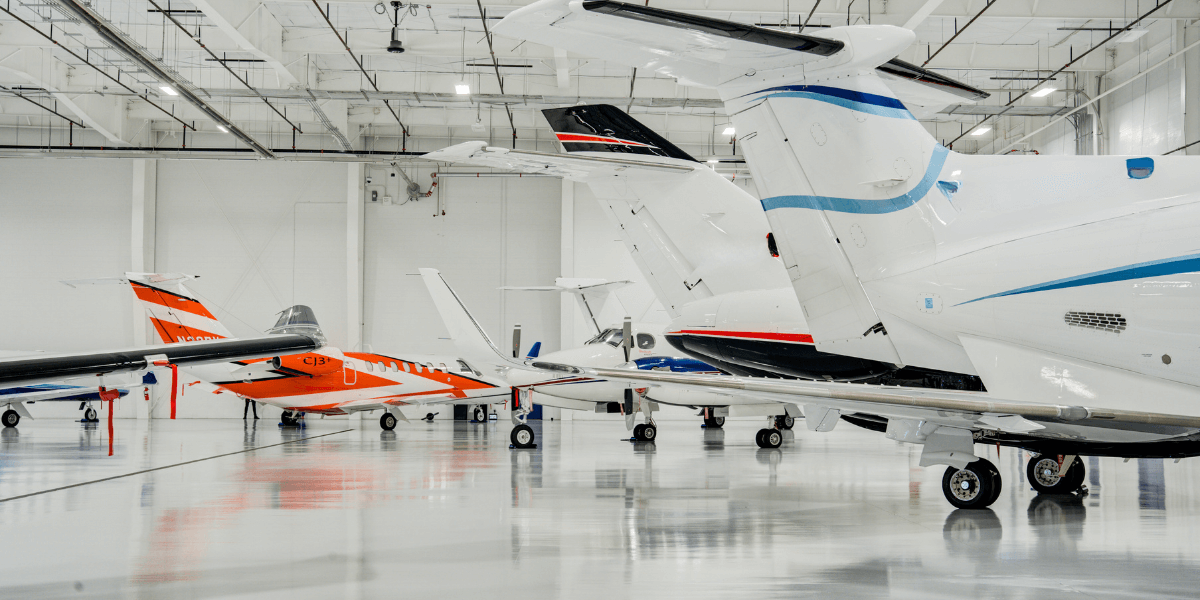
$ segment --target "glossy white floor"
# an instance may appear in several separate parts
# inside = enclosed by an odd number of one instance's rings
[[[540,448],[510,451],[507,424],[411,423],[382,434],[372,419],[347,431],[346,421],[315,420],[303,431],[231,420],[118,421],[111,457],[106,427],[51,420],[27,421],[0,440],[0,597],[135,597],[355,598],[362,597],[512,598],[881,597],[911,598],[1196,597],[1200,591],[1200,462],[1089,460],[1090,495],[1080,500],[1037,498],[1023,481],[1021,455],[1005,448],[998,460],[1006,485],[993,511],[952,511],[939,489],[942,470],[916,468],[916,451],[845,423],[826,435],[798,428],[780,450],[759,450],[752,440],[759,421],[731,421],[723,431],[704,431],[694,422],[660,422],[658,445],[624,443],[619,422],[550,422],[538,424]]]

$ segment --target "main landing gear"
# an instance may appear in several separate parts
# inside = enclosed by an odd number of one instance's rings
[[[785,414],[786,415],[780,415],[775,417],[775,425],[777,429],[791,430],[794,426],[795,420],[793,416]]]
[[[704,417],[703,422],[703,426],[708,429],[722,429],[725,422],[725,417]]]
[[[97,411],[93,408],[89,406],[85,409],[84,414],[84,422],[98,422],[98,416]]]
[[[537,448],[535,441],[536,437],[532,428],[526,424],[527,415],[534,409],[531,400],[531,392],[527,389],[520,389],[511,387],[512,404],[511,419],[514,426],[510,433],[510,440],[513,448],[520,449]]]
[[[651,422],[636,425],[633,430],[633,440],[641,442],[652,442],[656,439],[657,431],[655,424],[651,421]]]
[[[768,428],[759,430],[755,437],[757,445],[761,448],[779,448],[783,442],[782,429],[782,423],[784,418],[791,419],[785,415],[781,416],[774,416],[768,417]]]
[[[985,459],[978,459],[962,469],[958,469],[952,466],[947,468],[942,481],[943,492],[947,500],[956,508],[971,509],[983,509],[991,505],[999,496],[1002,486],[1002,478],[994,464]]]
[[[16,427],[20,420],[20,416],[16,411],[9,409],[4,412],[0,417],[0,420],[5,428],[9,428]]]
[[[386,410],[380,418],[380,425],[383,430],[388,431],[394,430],[397,424],[397,420],[395,416]]]
[[[1085,467],[1081,458],[1077,456],[1053,455],[1034,455],[1027,464],[1027,477],[1030,484],[1038,494],[1070,494],[1080,489],[1085,479]],[[1063,469],[1064,463],[1070,464],[1067,468]]]
[[[303,427],[303,413],[296,411],[284,411],[281,416],[280,421],[280,425],[290,427],[299,426]]]

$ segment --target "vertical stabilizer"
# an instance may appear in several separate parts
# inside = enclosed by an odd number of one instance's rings
[[[234,337],[183,283],[195,277],[182,274],[126,273],[126,278],[138,299],[146,310],[147,315],[162,341],[166,343],[229,338]]]
[[[898,61],[894,58],[915,40],[912,31],[890,26],[860,25],[827,29],[809,37],[720,20],[607,0],[584,2],[543,0],[513,12],[494,31],[678,78],[683,83],[715,88],[726,105],[762,197],[762,205],[819,350],[903,364],[862,284],[933,263],[934,230],[955,220],[956,212],[949,200],[932,191],[953,154],[936,143],[887,83],[900,81],[930,90],[926,97],[978,97],[986,94]]]

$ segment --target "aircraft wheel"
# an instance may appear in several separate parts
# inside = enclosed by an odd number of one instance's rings
[[[955,508],[968,509],[983,509],[993,504],[1000,494],[1002,486],[1002,479],[997,468],[987,459],[978,459],[962,469],[948,467],[943,477],[942,486],[945,497]]]
[[[756,436],[756,442],[759,447],[764,448],[779,448],[782,443],[782,435],[779,429],[761,429]]]
[[[97,412],[94,408],[88,407],[84,413],[84,421],[96,421],[98,417]]]
[[[656,439],[657,431],[655,426],[651,424],[640,424],[634,428],[634,437],[637,441],[650,442],[654,441]]]
[[[513,428],[510,434],[510,441],[515,448],[530,448],[534,447],[535,434],[531,427],[525,424],[520,424]]]
[[[706,428],[715,429],[722,429],[725,422],[725,417],[710,417],[704,419],[703,422]]]
[[[1038,494],[1066,494],[1076,491],[1082,484],[1086,475],[1084,463],[1080,457],[1076,457],[1065,475],[1058,477],[1059,465],[1057,455],[1034,455],[1027,464],[1027,479]]]
[[[380,425],[383,430],[390,431],[394,429],[397,424],[397,420],[395,416],[388,412],[384,412],[380,419]]]
[[[282,425],[287,426],[293,426],[297,425],[297,419],[291,411],[284,411],[280,418]]]
[[[0,419],[3,423],[4,427],[9,428],[17,426],[20,420],[20,416],[16,411],[9,409],[4,412]]]
[[[488,416],[485,409],[481,406],[477,406],[474,410],[473,415],[473,420],[480,422],[488,422]]]
[[[794,417],[785,414],[777,416],[775,420],[776,426],[781,429],[791,430],[794,426],[795,421]]]

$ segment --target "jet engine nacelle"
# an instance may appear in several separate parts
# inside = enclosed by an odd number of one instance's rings
[[[343,361],[336,358],[314,353],[295,355],[271,358],[271,361],[275,369],[285,369],[303,373],[314,376],[330,374],[341,371],[343,367]]]

